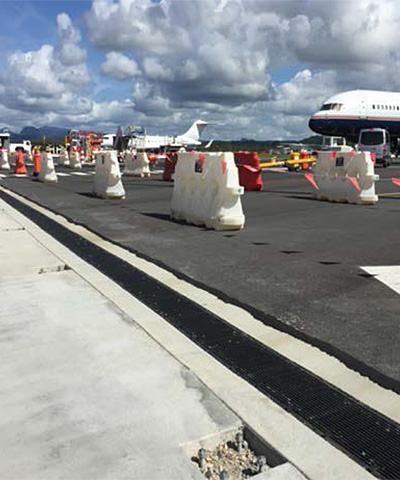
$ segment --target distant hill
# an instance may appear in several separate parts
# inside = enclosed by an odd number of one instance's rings
[[[30,140],[34,142],[38,142],[42,140],[43,136],[45,136],[47,142],[58,142],[63,143],[65,134],[67,136],[68,128],[63,128],[47,126],[39,127],[27,126],[23,128],[19,134],[8,129],[12,141],[16,142],[24,140]]]
[[[315,135],[306,138],[298,142],[300,143],[316,145],[322,145],[322,138],[324,138],[320,135]]]
[[[25,139],[36,140],[41,140],[45,136],[47,141],[48,140],[64,139],[64,136],[67,135],[68,129],[64,128],[46,126],[38,128],[31,126],[25,126],[21,131],[19,135]]]

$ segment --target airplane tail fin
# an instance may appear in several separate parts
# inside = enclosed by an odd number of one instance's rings
[[[198,142],[204,129],[207,125],[207,122],[200,120],[196,120],[186,132],[179,136],[185,138],[185,140],[191,140],[195,142]]]

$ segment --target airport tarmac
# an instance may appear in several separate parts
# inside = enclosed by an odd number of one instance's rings
[[[289,411],[336,444],[365,467],[385,478],[399,467],[385,461],[388,446],[397,451],[395,439],[400,433],[398,429],[397,398],[335,365],[331,356],[324,359],[322,351],[334,355],[352,369],[370,377],[377,383],[399,392],[397,340],[398,296],[396,292],[396,271],[391,284],[391,271],[369,273],[371,268],[398,263],[393,248],[397,231],[396,216],[400,210],[398,190],[390,181],[391,177],[400,177],[400,167],[377,171],[384,178],[377,185],[380,201],[376,206],[357,206],[313,201],[311,188],[302,175],[280,170],[263,172],[264,188],[263,192],[246,192],[242,200],[247,224],[241,232],[217,232],[173,222],[169,218],[169,205],[173,185],[162,181],[159,174],[150,179],[124,178],[127,199],[116,201],[100,200],[92,196],[93,167],[86,165],[80,173],[58,166],[59,184],[43,184],[28,178],[2,174],[0,197],[24,210],[23,204],[6,193],[8,189],[100,235],[104,240],[83,236],[102,248],[106,239],[145,258],[223,300],[242,307],[235,312],[202,294],[181,285],[161,271],[150,274],[155,278],[160,275],[161,286],[119,260],[126,258],[122,250],[116,258],[113,248],[107,254],[83,240],[56,226],[55,222],[29,208],[26,213],[54,236],[153,310],[226,366]],[[205,380],[197,370],[199,363],[194,362],[194,370],[227,405],[235,405],[234,411],[249,424],[256,422],[255,430],[276,428],[270,410],[268,420],[261,421],[263,408],[256,417],[246,418],[250,398],[238,405],[230,383],[223,389],[226,375],[215,386],[206,369]],[[279,352],[393,420],[386,424],[366,408],[295,366],[275,355]],[[296,464],[304,459],[300,446],[292,439],[290,448],[278,437],[271,443]],[[274,328],[320,348],[308,351],[306,346],[275,334]],[[316,403],[297,396],[308,385],[309,399],[325,390],[323,397]],[[310,460],[304,468],[318,478],[322,466]],[[259,375],[271,361],[275,375],[263,381]],[[143,326],[161,345],[170,342],[171,332],[161,340],[158,336],[160,324],[153,333]],[[371,435],[364,436],[365,428],[375,431],[374,435],[383,435],[381,443],[370,442]],[[275,344],[270,352],[248,338],[247,333],[267,346],[275,337]],[[176,356],[191,369],[192,353],[183,361],[181,348]],[[221,322],[220,318],[245,331],[244,335]],[[344,417],[338,423],[330,417],[336,410]],[[240,348],[244,348],[250,364],[240,357]],[[351,426],[356,418],[364,427],[355,429]],[[287,374],[293,376],[293,382],[286,383]],[[275,374],[286,371],[281,381]],[[304,433],[298,437],[304,444]],[[247,319],[247,311],[255,317]]]
[[[398,320],[400,316],[399,295],[360,267],[399,265],[400,261],[397,244],[400,233],[400,189],[389,182],[390,177],[400,177],[400,167],[394,166],[387,169],[376,169],[383,179],[375,185],[381,198],[375,207],[313,201],[311,187],[300,174],[268,171],[263,172],[264,188],[262,192],[246,192],[242,198],[246,221],[245,230],[237,232],[218,232],[174,222],[169,219],[169,206],[173,184],[162,181],[160,176],[151,179],[123,178],[127,199],[118,201],[102,200],[91,197],[92,168],[86,166],[82,172],[74,172],[59,166],[59,184],[43,184],[28,178],[5,177],[0,181],[2,185],[46,207],[155,262],[230,301],[244,306],[263,322],[289,332],[333,354],[353,368],[383,385],[400,392],[400,361]]]

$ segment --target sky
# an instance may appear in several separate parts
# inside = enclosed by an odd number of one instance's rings
[[[221,139],[299,139],[313,134],[308,128],[308,118],[333,94],[352,89],[370,89],[400,91],[400,0],[119,0],[67,1],[52,0],[48,1],[1,1],[0,6],[0,124],[18,132],[25,125],[93,129],[113,133],[119,125],[143,125],[149,133],[182,134],[196,118],[210,122],[203,137]]]

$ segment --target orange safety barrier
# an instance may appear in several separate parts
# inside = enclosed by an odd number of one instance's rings
[[[27,173],[27,171],[24,162],[23,156],[23,152],[20,150],[19,149],[16,153],[16,158],[15,171],[14,173],[18,175],[26,175]]]
[[[239,184],[244,187],[245,190],[250,191],[258,191],[262,190],[263,186],[261,172],[262,172],[259,159],[257,152],[234,152],[234,156],[235,162],[238,168],[239,174]]]
[[[33,176],[38,176],[40,172],[40,164],[41,154],[39,150],[35,150],[33,157],[34,169]]]
[[[175,169],[178,158],[176,152],[171,152],[173,153],[166,154],[166,156],[164,166],[163,180],[166,181],[173,181],[172,175],[175,173]]]

